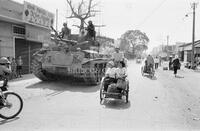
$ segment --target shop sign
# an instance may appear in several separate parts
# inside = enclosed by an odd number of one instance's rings
[[[54,14],[43,9],[35,5],[25,1],[24,4],[23,18],[24,22],[27,22],[28,23],[37,25],[42,26],[49,28],[51,27],[49,26],[53,26],[54,20]]]

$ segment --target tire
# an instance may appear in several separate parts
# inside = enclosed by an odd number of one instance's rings
[[[129,84],[127,85],[126,96],[126,103],[130,102],[129,101],[128,98],[129,100]]]
[[[103,87],[104,83],[102,82],[100,86],[100,104],[103,104],[103,89],[104,91]]]
[[[9,106],[11,107],[6,107],[6,106],[0,109],[0,118],[5,119],[10,119],[14,118],[18,115],[20,115],[18,114],[22,111],[23,105],[23,101],[21,97],[17,94],[13,92],[5,92],[4,95],[5,96],[7,100],[10,99],[7,97],[12,96],[16,97],[19,101],[19,108],[15,111],[17,112],[15,112],[11,115],[5,115],[7,114],[3,111],[2,110],[8,111],[9,110],[13,107],[13,104],[11,101],[8,101],[9,103],[12,104],[12,105],[11,105]]]
[[[144,75],[144,71],[142,66],[141,68],[141,73],[143,77]]]
[[[100,89],[100,104],[102,104],[103,99],[102,95],[102,91],[104,90]]]

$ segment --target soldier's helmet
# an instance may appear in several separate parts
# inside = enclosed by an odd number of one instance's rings
[[[5,57],[1,57],[0,60],[0,64],[10,64],[10,61]]]
[[[64,21],[63,26],[67,26],[67,22],[65,22]]]
[[[90,20],[87,22],[90,24],[92,24],[92,21]]]

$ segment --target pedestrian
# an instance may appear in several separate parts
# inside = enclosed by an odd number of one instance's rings
[[[22,77],[22,69],[23,61],[20,55],[17,60],[17,77]]]
[[[155,65],[155,69],[157,69],[159,64],[159,58],[156,56],[155,60],[154,58]]]
[[[180,62],[178,56],[176,55],[174,60],[172,62],[173,67],[174,71],[174,74],[176,78],[177,76],[177,70],[180,69]]]
[[[17,73],[16,72],[17,68],[17,64],[15,58],[12,58],[11,65],[11,69],[12,73],[11,76],[12,80],[13,78],[17,78]]]

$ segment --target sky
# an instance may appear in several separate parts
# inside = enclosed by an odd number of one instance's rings
[[[149,45],[149,52],[155,47],[161,44],[167,44],[167,36],[169,36],[169,45],[175,44],[177,42],[192,42],[192,13],[191,2],[199,2],[199,0],[93,0],[99,3],[96,9],[102,11],[98,13],[97,12],[96,17],[92,18],[91,19],[95,25],[105,25],[105,27],[97,28],[95,30],[100,31],[101,35],[102,35],[116,39],[121,37],[120,36],[128,30],[133,30],[137,29],[143,31],[148,36],[150,40]],[[75,19],[67,19],[66,17],[70,15],[70,10],[67,4],[66,0],[25,0],[28,2],[32,3],[53,13],[56,14],[56,9],[58,9],[58,29],[59,31],[62,27],[63,22],[67,21],[69,26],[72,30],[73,33],[78,33],[78,28],[71,26],[75,23],[79,24],[79,21]],[[200,39],[200,6],[198,3],[196,10],[196,21],[195,40]],[[72,0],[72,3],[77,4],[81,0]],[[13,0],[23,4],[23,0]],[[189,13],[188,17],[184,16]]]

